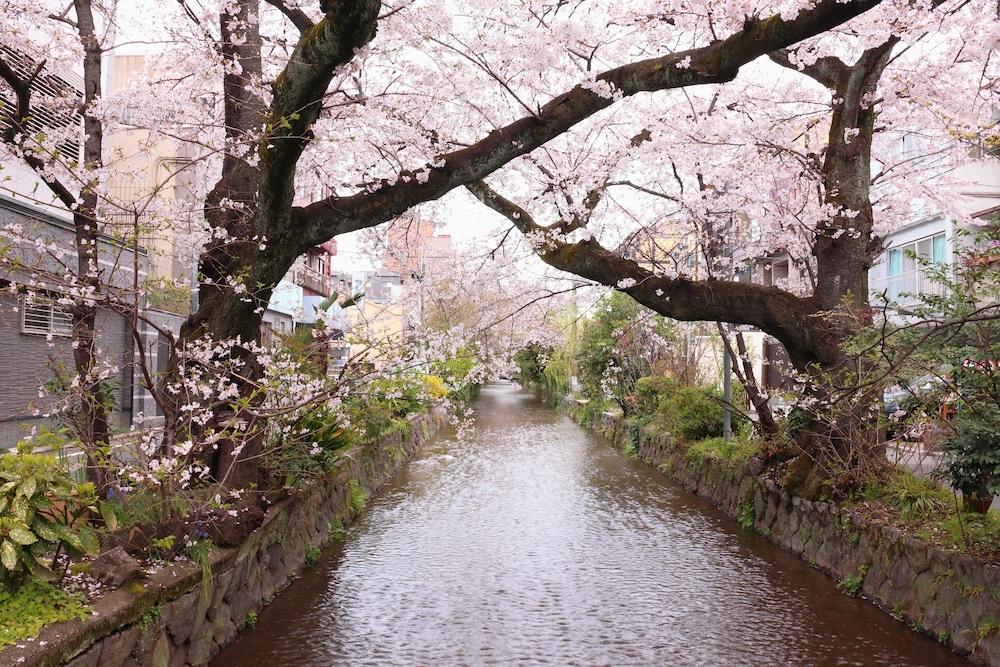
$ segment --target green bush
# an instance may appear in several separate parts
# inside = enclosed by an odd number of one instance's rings
[[[296,481],[323,474],[339,461],[344,451],[356,441],[356,432],[346,426],[343,415],[325,406],[309,409],[296,419],[287,433],[283,432],[268,440],[265,445],[262,465],[291,487]]]
[[[676,378],[658,375],[639,378],[636,383],[635,390],[635,398],[637,413],[645,415],[655,415],[659,410],[662,403],[675,395],[682,385]]]
[[[715,391],[700,387],[688,386],[679,389],[661,401],[660,410],[664,413],[674,436],[688,442],[692,442],[722,435],[723,409],[720,396]]]
[[[351,429],[367,442],[376,442],[392,427],[396,420],[424,410],[426,405],[422,399],[426,385],[422,374],[402,374],[395,376],[375,379],[364,388],[363,392],[353,395],[345,402],[350,419]]]
[[[968,407],[956,417],[953,424],[954,432],[940,444],[945,456],[945,470],[953,487],[961,490],[967,510],[971,510],[978,505],[988,508],[994,496],[1000,494],[1000,407],[983,402],[972,409]]]
[[[545,379],[544,372],[549,359],[553,352],[553,347],[535,342],[530,342],[515,353],[513,359],[518,368],[518,380],[522,385],[537,384],[543,384]]]
[[[31,453],[27,445],[20,445],[16,451],[0,455],[0,587],[13,591],[29,576],[44,579],[58,578],[42,560],[61,552],[75,559],[96,552],[99,546],[95,531],[87,525],[77,525],[85,513],[98,511],[96,491],[93,483],[77,483],[54,456]]]

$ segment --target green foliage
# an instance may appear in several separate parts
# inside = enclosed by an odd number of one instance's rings
[[[672,398],[682,388],[682,383],[675,378],[662,375],[653,375],[638,379],[635,386],[635,398],[636,410],[639,414],[654,415],[659,412],[662,404]]]
[[[168,558],[173,549],[176,542],[176,535],[167,535],[166,537],[150,540],[150,551],[153,557],[162,560]]]
[[[518,368],[518,381],[525,386],[532,384],[541,385],[545,384],[545,369],[554,351],[552,347],[535,342],[530,342],[515,353],[513,359]]]
[[[683,440],[690,442],[722,435],[723,408],[720,395],[716,391],[701,387],[687,386],[679,389],[661,402],[661,409],[674,435]]]
[[[137,625],[142,633],[146,632],[158,622],[164,615],[164,608],[162,604],[156,604],[148,609],[141,615],[137,621]]]
[[[453,356],[444,361],[439,361],[432,365],[432,372],[437,376],[442,378],[451,388],[448,396],[453,402],[466,403],[474,397],[475,386],[470,382],[469,377],[476,364],[476,355],[475,350],[463,347]]]
[[[425,385],[423,375],[409,373],[377,378],[367,385],[363,394],[353,395],[345,402],[352,430],[366,442],[378,442],[392,426],[396,420],[424,410],[426,406],[422,398]]]
[[[728,442],[722,437],[716,437],[701,439],[690,444],[685,451],[685,455],[688,459],[699,463],[709,459],[722,461],[743,462],[760,453],[760,446],[748,436],[732,437]]]
[[[968,408],[957,415],[953,423],[954,432],[940,444],[946,460],[945,471],[952,485],[963,493],[967,508],[972,509],[976,504],[988,506],[993,497],[1000,494],[1000,406],[983,402],[974,409]]]
[[[753,499],[752,499],[745,502],[741,505],[738,517],[738,521],[742,529],[746,531],[751,531],[754,529],[755,521],[755,512]]]
[[[947,491],[932,481],[918,477],[905,470],[897,469],[892,472],[887,480],[881,480],[869,483],[862,490],[863,499],[870,501],[878,500],[898,510],[902,519],[908,521],[916,521],[939,516],[947,510],[950,504],[951,497]]]
[[[999,632],[1000,632],[1000,624],[995,620],[991,619],[980,624],[977,628],[977,634],[980,640],[985,639]]]
[[[0,591],[0,649],[25,639],[36,637],[42,628],[52,623],[87,618],[91,612],[81,595],[67,593],[47,582],[36,580],[29,580],[15,592],[7,591]]]
[[[341,519],[339,517],[335,517],[330,523],[328,530],[328,539],[337,542],[339,542],[343,540],[346,534],[346,530]]]
[[[544,371],[544,383],[547,387],[550,394],[557,397],[563,396],[570,393],[572,372],[570,360],[570,354],[566,349],[560,348],[553,352]]]
[[[148,307],[173,313],[185,315],[189,313],[191,308],[191,286],[164,278],[146,280],[145,287]]]
[[[986,554],[1000,554],[1000,514],[992,510],[985,514],[975,513],[964,513],[960,515],[953,512],[946,518],[925,522],[918,532],[919,536],[927,540],[941,543],[961,551]]]
[[[933,262],[927,257],[911,255],[925,277],[937,286],[917,295],[900,295],[918,303],[910,308],[913,324],[882,331],[878,326],[864,332],[850,343],[850,350],[864,354],[873,370],[877,369],[901,387],[920,387],[905,404],[906,412],[897,428],[934,421],[949,433],[941,445],[945,459],[944,472],[952,487],[961,491],[968,510],[985,511],[993,497],[1000,492],[1000,228],[989,226],[974,235],[958,230],[954,263]],[[958,415],[952,420],[941,420],[941,404],[950,406]],[[899,307],[890,299],[886,299],[888,307]]]
[[[352,516],[358,516],[363,512],[367,503],[369,497],[368,493],[357,479],[351,478],[348,483],[348,492],[347,503]]]
[[[585,322],[576,355],[582,395],[589,399],[611,398],[627,416],[634,412],[634,393],[638,379],[651,374],[651,366],[664,352],[662,346],[672,335],[668,321],[640,305],[623,292],[613,292],[599,302],[592,319]]]
[[[311,546],[306,549],[304,562],[306,567],[313,567],[319,560],[322,554],[321,548],[315,546]]]
[[[253,629],[256,625],[258,621],[258,616],[256,610],[248,610],[246,618],[245,626],[250,629]]]
[[[312,477],[326,472],[339,461],[344,451],[357,441],[356,431],[346,427],[341,416],[335,411],[324,405],[307,411],[296,420],[289,435],[284,433],[266,443],[263,461],[263,465],[285,479],[289,486],[299,479]]]
[[[839,582],[838,587],[843,592],[852,597],[858,597],[869,569],[869,565],[862,565],[856,573],[845,577]]]
[[[31,453],[28,447],[22,443],[16,451],[0,455],[0,587],[14,589],[29,576],[50,580],[57,577],[41,560],[45,556],[57,551],[76,559],[96,552],[99,546],[95,531],[90,526],[81,524],[81,520],[89,511],[97,512],[97,497],[93,483],[77,483],[54,456]]]
[[[204,595],[207,597],[211,591],[213,578],[213,571],[211,557],[212,552],[215,546],[211,539],[203,539],[188,545],[185,549],[185,555],[200,566],[202,573],[202,587]]]

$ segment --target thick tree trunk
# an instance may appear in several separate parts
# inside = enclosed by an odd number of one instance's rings
[[[862,360],[848,355],[843,346],[848,339],[873,322],[868,293],[868,272],[879,245],[873,237],[873,214],[870,198],[871,166],[871,145],[877,113],[874,101],[877,85],[897,39],[891,38],[885,44],[866,50],[853,66],[832,58],[823,58],[803,71],[831,89],[834,103],[823,169],[824,203],[837,212],[818,228],[814,248],[817,282],[813,298],[815,308],[812,325],[816,330],[812,360],[791,356],[798,370],[807,374],[806,399],[795,439],[801,453],[792,464],[787,488],[800,496],[815,497],[832,487],[849,486],[887,464],[877,425],[881,387],[862,387],[865,371]]]

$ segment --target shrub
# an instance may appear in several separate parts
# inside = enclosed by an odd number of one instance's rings
[[[280,433],[266,443],[263,464],[267,468],[285,479],[286,484],[292,485],[296,480],[322,474],[338,461],[343,451],[355,442],[355,432],[345,426],[343,416],[325,405],[307,411],[296,420],[288,433]]]
[[[424,389],[426,393],[431,399],[436,400],[445,398],[448,394],[449,390],[443,379],[436,375],[429,375],[424,375]]]
[[[722,435],[723,409],[720,396],[715,391],[700,387],[688,386],[679,389],[661,402],[660,410],[664,413],[674,435],[683,440],[691,442]]]
[[[544,372],[549,358],[553,352],[553,347],[534,342],[530,342],[515,353],[513,359],[518,368],[518,380],[521,385],[536,384],[542,384],[544,380]]]
[[[635,384],[635,399],[637,412],[646,415],[654,415],[659,409],[662,402],[671,398],[681,388],[681,384],[676,378],[659,375],[641,377]]]
[[[15,452],[0,455],[0,586],[13,590],[29,576],[45,579],[58,578],[40,559],[63,553],[73,559],[98,551],[99,544],[95,531],[89,526],[77,524],[89,512],[97,512],[97,498],[94,484],[87,482],[78,484],[54,456],[31,453],[26,445],[21,444]]]
[[[945,456],[945,471],[953,487],[961,490],[966,509],[984,512],[990,505],[994,496],[1000,493],[1000,407],[988,404],[977,405],[978,410],[967,409],[955,418],[953,433],[940,444]]]

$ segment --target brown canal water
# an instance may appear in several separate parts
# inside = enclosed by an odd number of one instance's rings
[[[834,582],[758,535],[748,534],[714,507],[676,486],[648,466],[625,458],[608,444],[513,386],[486,386],[476,404],[477,428],[464,442],[446,432],[428,444],[372,503],[362,519],[348,530],[346,539],[260,613],[258,623],[212,662],[215,667],[269,666],[550,664],[555,665],[810,665],[965,665],[969,664],[866,603],[839,593]]]

